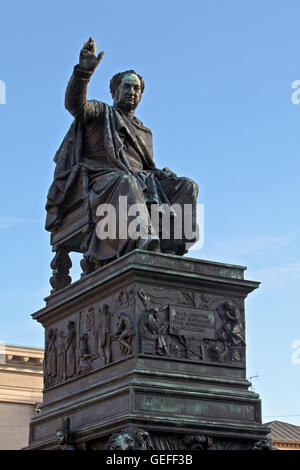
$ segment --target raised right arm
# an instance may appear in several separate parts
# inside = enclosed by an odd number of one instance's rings
[[[85,42],[84,46],[80,53],[80,63],[74,67],[74,71],[66,89],[65,100],[65,107],[76,119],[85,124],[91,121],[97,117],[101,111],[101,103],[95,100],[89,101],[86,98],[88,84],[91,77],[102,58],[104,53],[102,51],[97,57],[95,53],[97,47],[92,37],[89,41]]]

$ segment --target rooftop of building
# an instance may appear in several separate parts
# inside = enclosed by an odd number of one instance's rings
[[[274,442],[300,442],[300,426],[298,426],[288,423],[275,420],[264,424],[272,429],[268,436]]]

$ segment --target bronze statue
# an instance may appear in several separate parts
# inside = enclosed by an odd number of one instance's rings
[[[66,378],[70,378],[74,376],[76,372],[76,336],[75,323],[72,321],[68,321],[68,322],[67,326],[68,330],[66,337],[65,352],[65,359],[66,363],[65,367],[66,373]]]
[[[60,449],[61,450],[77,450],[76,446],[73,443],[73,436],[70,430],[70,418],[68,417],[62,417],[64,418],[59,418],[58,423],[58,428],[56,434],[57,442],[59,443]]]
[[[47,386],[53,385],[53,381],[57,374],[57,349],[56,345],[57,333],[57,329],[50,328],[48,331],[46,343],[45,366],[45,377]]]
[[[108,304],[104,304],[103,309],[99,309],[100,316],[99,329],[99,333],[98,342],[100,338],[100,347],[104,357],[105,365],[108,365],[111,361],[111,343],[110,320],[110,312]]]
[[[79,358],[79,371],[78,369],[79,374],[85,373],[91,370],[92,369],[91,362],[92,357],[89,351],[88,340],[88,335],[89,334],[85,333],[84,334],[80,336]]]
[[[64,331],[60,331],[58,334],[57,355],[57,361],[58,377],[57,379],[58,383],[59,383],[64,380],[65,376],[65,339]]]
[[[161,355],[165,354],[169,355],[169,353],[164,334],[165,326],[165,324],[160,322],[160,309],[156,307],[154,307],[149,310],[148,323],[148,327],[151,333],[155,336],[156,336],[156,352]]]
[[[132,348],[131,344],[135,333],[130,317],[124,313],[119,313],[118,320],[114,337],[119,340],[121,354],[124,356],[128,355],[132,352]]]
[[[186,205],[192,206],[191,225],[196,234],[196,205],[198,190],[197,184],[189,178],[180,178],[166,167],[162,170],[157,169],[153,160],[152,133],[134,114],[142,96],[145,86],[143,78],[132,69],[117,74],[111,79],[110,88],[113,99],[113,106],[108,105],[100,101],[86,99],[88,83],[103,56],[103,51],[97,57],[96,52],[97,47],[92,37],[84,45],[80,53],[79,64],[74,67],[74,71],[67,87],[65,99],[65,106],[75,119],[55,157],[56,167],[53,184],[48,192],[46,229],[55,234],[63,225],[65,215],[69,213],[74,193],[81,192],[86,212],[90,214],[89,229],[86,229],[86,241],[79,246],[74,236],[72,243],[65,243],[66,250],[59,252],[59,245],[52,242],[53,248],[57,253],[52,263],[54,274],[51,284],[56,290],[71,282],[67,275],[68,270],[61,267],[66,265],[66,251],[82,251],[85,257],[82,266],[86,274],[108,262],[136,248],[181,255],[187,252],[187,243],[190,245],[196,241],[196,236],[187,240],[184,233],[178,238],[174,232],[174,221],[183,221],[179,212]],[[116,236],[102,239],[97,231],[100,221],[105,222],[105,214],[97,212],[102,204],[110,204],[116,211]],[[150,219],[150,206],[170,209],[171,224],[170,233],[164,234],[165,224],[160,222],[157,230]],[[139,213],[140,226],[147,227],[147,233],[141,233],[134,237],[129,235],[128,228],[136,223],[136,215],[130,214],[130,209],[137,204],[142,208]],[[127,211],[126,225],[120,223],[120,218]],[[120,197],[126,197],[125,205],[122,206]]]
[[[112,434],[108,441],[106,445],[105,450],[115,451],[134,450],[151,450],[152,448],[150,437],[148,432],[134,426],[127,426],[117,433]]]

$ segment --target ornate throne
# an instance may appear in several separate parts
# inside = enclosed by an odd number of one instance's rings
[[[88,201],[88,195],[89,177],[86,169],[81,167],[75,182],[70,188],[67,196],[61,208],[61,214],[59,226],[56,230],[51,232],[51,239],[52,251],[56,253],[50,265],[53,271],[50,282],[53,289],[52,292],[58,291],[71,283],[71,278],[69,273],[72,263],[69,253],[71,252],[86,253],[95,223],[92,216]],[[81,266],[83,271],[82,276],[91,273],[95,268],[94,264],[83,258],[81,262]]]

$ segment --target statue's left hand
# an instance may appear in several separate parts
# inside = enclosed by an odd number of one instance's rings
[[[177,175],[168,168],[166,167],[162,169],[162,170],[168,178],[169,177],[177,177]]]

